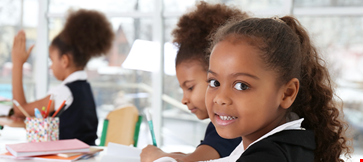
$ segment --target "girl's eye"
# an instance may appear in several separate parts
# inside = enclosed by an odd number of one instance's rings
[[[241,82],[237,83],[236,83],[234,87],[235,89],[240,90],[245,90],[249,89],[248,85],[243,83],[239,83]]]
[[[212,87],[216,87],[220,86],[220,83],[216,80],[210,80],[209,82],[209,86]]]
[[[190,87],[189,86],[188,90],[191,91],[193,90],[194,86]]]

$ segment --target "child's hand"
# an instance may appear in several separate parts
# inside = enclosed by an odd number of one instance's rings
[[[10,120],[11,118],[12,120],[18,122],[19,121],[23,121],[26,119],[24,117],[20,117],[15,115],[10,116]]]
[[[140,155],[141,159],[141,162],[153,162],[154,160],[158,159],[164,155],[165,153],[160,149],[152,145],[149,145],[143,149]]]
[[[22,29],[21,32],[20,30],[16,36],[15,36],[13,44],[12,53],[12,60],[13,64],[18,64],[23,65],[27,60],[34,46],[33,44],[27,51],[26,48],[26,38],[25,33]]]

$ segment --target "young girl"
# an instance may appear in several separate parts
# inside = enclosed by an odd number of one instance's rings
[[[184,15],[180,18],[176,28],[172,33],[175,38],[173,41],[179,45],[179,50],[176,59],[176,72],[177,78],[183,91],[182,103],[188,106],[188,109],[193,113],[201,120],[207,119],[208,115],[205,104],[205,93],[208,85],[206,81],[207,76],[208,62],[207,56],[210,54],[206,50],[209,46],[208,35],[231,18],[247,18],[247,14],[237,9],[231,8],[221,4],[214,5],[208,4],[205,2],[201,2],[197,5],[195,10]],[[145,162],[149,162],[164,156],[168,156],[185,161],[193,161],[215,159],[228,156],[232,151],[240,142],[242,138],[232,139],[222,139],[217,133],[212,123],[210,123],[206,131],[205,138],[193,153],[188,154],[178,153],[166,153],[155,147],[150,145],[144,149],[141,155],[141,161]]]
[[[208,113],[220,136],[226,138],[242,137],[243,141],[228,157],[217,161],[263,162],[268,161],[291,162],[305,162],[316,161],[333,162],[344,161],[340,158],[341,154],[349,155],[350,149],[347,145],[347,139],[344,135],[345,129],[345,123],[340,120],[340,113],[337,106],[332,99],[334,95],[328,70],[323,64],[322,60],[304,28],[299,23],[295,18],[288,16],[280,18],[252,18],[228,24],[218,30],[213,39],[212,50],[208,75],[209,86],[206,93],[206,104]]]
[[[100,56],[106,53],[110,49],[113,38],[113,31],[110,24],[107,19],[103,14],[96,11],[82,9],[75,12],[70,13],[64,28],[53,40],[49,48],[49,56],[52,61],[51,69],[54,75],[57,79],[63,81],[60,85],[51,89],[45,98],[32,102],[28,103],[25,98],[23,89],[22,78],[22,66],[28,58],[32,48],[26,51],[25,46],[26,37],[24,31],[20,31],[14,39],[14,43],[12,52],[13,70],[12,82],[13,92],[13,98],[18,101],[21,106],[32,116],[34,116],[34,108],[41,108],[48,105],[50,99],[50,95],[54,95],[54,105],[51,106],[49,112],[54,112],[59,108],[63,101],[68,99],[69,101],[65,110],[60,117],[59,134],[59,139],[69,139],[76,138],[90,145],[95,145],[96,135],[98,123],[95,104],[90,85],[87,81],[87,76],[84,69],[88,61],[95,56]],[[16,107],[14,109],[14,115],[18,117],[24,117],[21,111]]]

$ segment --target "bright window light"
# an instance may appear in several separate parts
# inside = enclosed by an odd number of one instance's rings
[[[166,42],[164,45],[164,70],[165,74],[170,75],[176,75],[175,66],[175,61],[178,49],[178,47],[171,43],[170,42]]]
[[[129,53],[126,59],[122,65],[123,68],[128,69],[147,71],[151,72],[155,72],[158,70],[158,66],[160,65],[159,61],[160,59],[158,57],[160,53],[159,43],[157,42],[142,40],[135,40]],[[175,75],[175,59],[177,52],[178,48],[176,46],[169,42],[168,42],[164,44],[164,70],[165,74],[170,75]]]

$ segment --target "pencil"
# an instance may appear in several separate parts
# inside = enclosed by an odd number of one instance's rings
[[[48,103],[47,109],[46,110],[45,117],[43,118],[47,118],[49,113],[51,104],[52,104],[53,96],[52,94],[50,97],[50,99]]]
[[[66,110],[64,110],[67,105],[67,102],[65,105],[64,104],[62,108],[59,109],[61,109],[57,115],[54,117],[58,117]]]
[[[67,104],[69,104],[70,101],[69,101],[71,97],[70,95],[68,98],[67,96],[67,99],[63,101],[61,105],[53,115],[52,117],[56,117],[61,116],[60,115],[63,111],[64,110],[61,110],[65,108]],[[58,116],[57,115],[58,113]]]
[[[64,100],[61,105],[53,115],[52,117],[54,118],[57,114],[62,108],[65,104],[67,100]]]
[[[20,104],[14,99],[13,98],[13,102],[25,116],[30,118],[30,116]]]
[[[153,127],[153,124],[150,112],[149,113],[149,109],[146,108],[144,111],[146,115],[147,120],[149,125],[150,132],[152,137],[153,145],[156,146],[157,146],[155,135]]]

